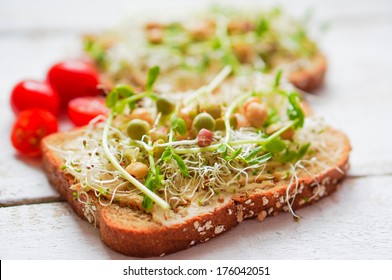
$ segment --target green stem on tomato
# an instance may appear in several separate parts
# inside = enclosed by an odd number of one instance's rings
[[[165,209],[169,209],[170,205],[156,194],[150,190],[136,179],[129,174],[118,162],[112,154],[109,149],[108,140],[108,135],[109,129],[113,120],[114,115],[112,111],[107,120],[104,128],[102,140],[102,144],[104,151],[106,157],[121,174],[122,176],[136,187],[162,208]]]

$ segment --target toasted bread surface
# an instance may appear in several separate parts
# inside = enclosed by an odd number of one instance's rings
[[[175,213],[171,210],[166,214],[155,205],[150,214],[131,206],[123,206],[113,203],[107,206],[102,206],[94,194],[89,192],[90,209],[94,209],[94,220],[88,219],[100,228],[100,234],[104,243],[111,248],[126,255],[140,257],[160,256],[186,249],[196,244],[205,242],[232,228],[245,219],[257,218],[263,220],[269,216],[274,216],[280,213],[289,211],[288,202],[294,210],[310,204],[334,192],[343,178],[349,166],[348,160],[351,147],[347,137],[341,132],[330,128],[326,133],[326,149],[340,149],[341,152],[333,159],[333,165],[326,168],[319,167],[312,170],[313,176],[309,175],[305,172],[299,172],[298,182],[292,182],[288,180],[281,180],[268,185],[256,182],[251,184],[246,192],[239,192],[235,194],[224,194],[222,201],[198,208],[197,202],[188,207],[184,213]],[[73,197],[73,192],[69,187],[75,183],[74,178],[62,170],[63,160],[56,149],[62,149],[66,143],[83,134],[83,129],[70,132],[59,133],[48,136],[42,141],[43,157],[43,165],[50,182],[70,204],[78,215],[85,219],[92,216],[86,215],[86,205]],[[155,217],[163,215],[169,221],[163,222]],[[325,160],[321,154],[320,161]]]

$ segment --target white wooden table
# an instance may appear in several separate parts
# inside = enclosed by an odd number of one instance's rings
[[[346,131],[352,142],[351,170],[340,191],[318,203],[299,212],[303,219],[295,223],[288,213],[261,222],[247,221],[220,237],[185,251],[163,257],[167,259],[392,259],[392,222],[390,205],[392,200],[392,85],[392,2],[388,0],[369,0],[353,1],[329,0],[317,1],[303,0],[298,1],[285,1],[284,7],[298,17],[311,7],[315,14],[312,22],[318,25],[328,22],[331,29],[322,37],[321,44],[329,59],[329,70],[325,87],[309,100],[317,113],[324,116],[332,124]],[[126,259],[126,257],[111,250],[100,241],[98,230],[76,216],[55,190],[48,183],[40,167],[41,162],[17,156],[8,140],[14,117],[9,107],[9,94],[14,84],[24,78],[42,79],[48,67],[58,60],[79,55],[81,34],[88,31],[96,31],[112,26],[131,13],[142,11],[154,14],[163,9],[180,12],[210,3],[210,1],[158,1],[145,1],[141,6],[125,0],[97,1],[92,0],[84,1],[15,0],[0,2],[0,205],[0,259]],[[240,1],[244,4],[256,5],[256,1]]]

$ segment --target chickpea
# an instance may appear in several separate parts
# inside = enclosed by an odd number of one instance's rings
[[[249,103],[244,111],[245,116],[249,123],[253,126],[258,128],[262,126],[266,120],[268,116],[267,111],[264,105],[256,102],[252,102],[250,103]]]
[[[148,30],[146,36],[148,41],[152,44],[162,44],[163,42],[163,30],[159,28],[153,28]]]
[[[163,23],[151,21],[152,22],[148,22],[145,24],[145,28],[146,30],[157,29],[164,29],[165,27],[165,25]]]
[[[242,44],[237,44],[233,46],[233,50],[236,56],[241,63],[250,63],[252,60],[253,55],[254,57],[254,52],[251,46],[247,44],[241,43]]]
[[[236,122],[237,123],[236,128],[247,127],[251,127],[251,125],[244,115],[240,114],[235,114]]]
[[[143,136],[148,134],[150,130],[150,125],[146,121],[138,119],[134,119],[129,122],[127,126],[127,133],[130,138],[136,140],[141,140]]]
[[[253,102],[260,103],[260,100],[259,99],[255,97],[250,97],[252,98],[248,98],[244,103],[242,107],[243,113],[245,112],[249,104],[251,104]]]
[[[187,30],[192,38],[197,41],[201,41],[209,38],[213,36],[215,31],[215,23],[211,21],[196,21],[198,22],[194,22],[187,27]]]
[[[198,131],[199,131],[203,128],[213,131],[215,128],[215,121],[213,117],[209,114],[205,112],[201,112],[203,113],[198,114],[193,121],[193,127]]]
[[[143,108],[137,108],[133,110],[130,115],[130,120],[136,119],[140,119],[145,121],[149,123],[151,125],[153,125],[154,121],[151,116],[151,114],[147,109]]]
[[[287,140],[291,140],[293,137],[295,133],[295,129],[292,127],[291,127],[286,130],[280,135],[282,139]]]
[[[228,27],[228,33],[231,34],[240,34],[248,32],[253,30],[254,28],[254,27],[253,23],[247,20],[243,19],[236,19],[238,20],[233,20],[229,22]]]
[[[138,179],[142,179],[143,178],[147,175],[148,171],[148,166],[143,163],[139,162],[133,162],[126,167],[126,170],[129,174]]]
[[[168,115],[172,113],[175,109],[175,105],[174,102],[167,98],[163,97],[160,96],[157,100],[156,105],[157,107],[157,111],[161,113],[163,115]]]

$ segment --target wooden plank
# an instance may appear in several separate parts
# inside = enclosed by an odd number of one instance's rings
[[[2,243],[0,251],[0,259],[105,259],[121,258],[123,256],[116,253],[107,248],[100,240],[97,230],[89,224],[73,214],[66,203],[51,203],[49,204],[38,204],[26,206],[17,206],[4,208],[0,209],[0,213],[1,219],[0,224]],[[7,246],[3,243],[9,243]]]
[[[392,198],[392,190],[387,187],[392,185],[392,176],[348,179],[338,192],[316,204],[299,211],[302,219],[295,223],[288,213],[267,219],[263,222],[253,221],[245,221],[236,228],[221,236],[187,250],[163,258],[166,259],[392,259],[392,221],[390,217],[390,202]],[[98,230],[76,216],[65,203],[46,204],[0,208],[0,259],[121,259],[126,257],[112,251],[100,241]]]
[[[379,1],[380,5],[368,5],[369,1],[362,5],[355,5],[353,12],[345,2],[338,14],[347,16],[347,20],[338,20],[323,40],[323,48],[329,57],[330,68],[325,89],[318,95],[310,99],[311,104],[319,115],[326,116],[327,120],[348,133],[353,144],[351,176],[386,174],[392,171],[392,146],[389,141],[392,132],[388,129],[392,114],[389,108],[392,98],[387,81],[392,70],[391,56],[386,56],[392,46],[392,39],[386,35],[392,27],[391,19],[377,18],[373,14],[383,15],[390,9],[387,1]],[[43,80],[47,69],[52,63],[65,57],[73,57],[79,54],[80,46],[79,35],[59,32],[37,37],[32,34],[28,36],[0,36],[0,92],[5,93],[0,95],[0,132],[5,136],[9,135],[14,117],[8,106],[9,94],[14,84],[21,79],[29,77]],[[49,186],[39,168],[39,163],[18,158],[15,154],[7,137],[0,137],[0,148],[3,152],[0,156],[0,178],[3,184],[0,189],[0,205],[20,204],[21,203],[59,200],[58,194]],[[41,26],[37,25],[36,18],[46,16],[34,14],[21,18],[13,18],[21,1],[5,1],[0,4],[0,25],[3,30],[11,30],[21,20],[20,30],[28,30],[45,26],[54,27],[56,17],[51,16],[38,22]],[[316,6],[321,10],[322,18],[333,19],[331,2],[322,2]],[[85,22],[77,22],[83,13],[68,17],[68,20],[84,26]],[[72,0],[62,14],[66,16],[76,4]],[[57,18],[59,28],[69,28],[60,24],[65,18]],[[92,14],[91,25],[95,24],[98,19]],[[287,7],[295,6],[294,13],[300,5],[289,3]],[[81,6],[81,11],[87,11],[88,6]],[[108,17],[103,17],[100,22],[106,22]],[[42,5],[51,1],[41,0]],[[167,5],[175,7],[175,1]],[[146,9],[143,3],[138,9]],[[308,1],[303,1],[307,7]],[[48,4],[52,9],[54,4]],[[156,8],[164,4],[157,4]],[[24,12],[28,11],[27,6]]]
[[[120,22],[124,16],[135,15],[149,16],[153,18],[167,14],[177,14],[182,15],[188,11],[193,11],[217,3],[242,7],[277,6],[282,6],[296,16],[304,15],[305,11],[309,9],[314,10],[317,16],[316,21],[321,22],[327,21],[338,22],[372,17],[377,18],[383,17],[388,18],[392,11],[390,0],[363,0],[359,3],[354,0],[327,0],[315,2],[311,0],[294,1],[270,0],[263,1],[251,0],[222,0],[218,1],[212,0],[188,1],[173,0],[159,1],[154,0],[136,1],[119,0],[105,1],[88,0],[82,1],[73,0],[65,1],[37,0],[33,2],[20,0],[2,1],[0,5],[0,33],[13,34],[9,31],[24,33],[31,31],[73,31],[77,32],[89,30],[97,30],[109,27]]]

